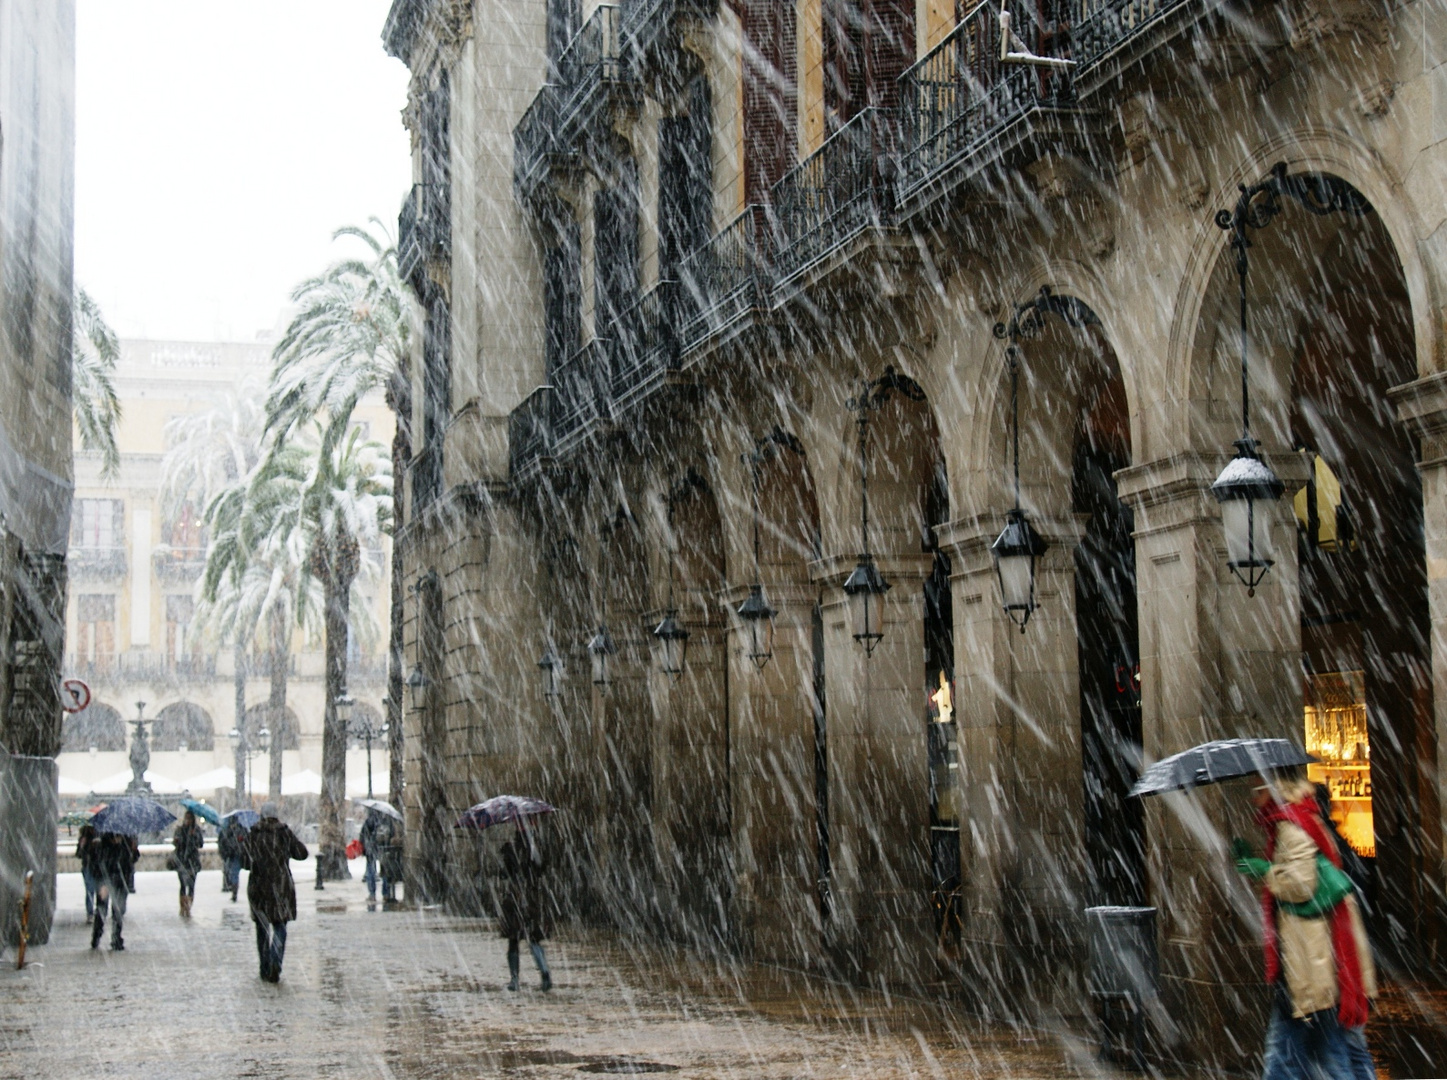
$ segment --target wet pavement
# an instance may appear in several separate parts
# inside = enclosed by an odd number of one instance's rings
[[[507,992],[504,947],[488,920],[454,918],[429,910],[369,910],[359,879],[314,891],[310,864],[297,866],[300,918],[292,926],[281,984],[272,986],[258,979],[253,932],[245,906],[220,893],[219,871],[199,876],[194,919],[187,925],[177,917],[174,874],[140,873],[127,920],[124,952],[90,951],[79,875],[60,875],[57,926],[50,945],[30,950],[27,970],[15,972],[13,949],[0,962],[0,1080],[91,1077],[202,1078],[545,1078],[670,1073],[681,1078],[763,1078],[1113,1077],[1089,1043],[1067,1032],[982,1029],[958,1013],[768,968],[731,965],[724,967],[672,950],[631,953],[599,939],[564,935],[549,945],[556,985],[551,994],[538,992],[536,971],[524,951],[524,991]]]

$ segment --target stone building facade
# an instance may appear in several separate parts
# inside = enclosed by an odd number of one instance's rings
[[[25,872],[35,871],[35,892],[30,925],[32,941],[47,939],[54,908],[55,838],[55,755],[59,749],[61,716],[56,689],[64,638],[65,562],[71,491],[71,313],[74,173],[75,13],[71,0],[14,0],[0,5],[0,293],[0,571],[0,939],[14,941]]]
[[[1447,27],[1438,6],[1275,0],[1056,0],[1005,4],[1015,36],[1001,43],[1000,7],[880,0],[626,0],[619,6],[564,1],[396,0],[383,39],[409,66],[417,184],[400,217],[402,262],[427,314],[406,490],[407,806],[412,876],[429,896],[475,906],[485,848],[450,822],[478,797],[514,790],[549,798],[581,913],[785,963],[820,967],[869,982],[949,986],[993,1011],[1084,1009],[1087,905],[1156,906],[1165,1041],[1199,1057],[1227,1059],[1256,1042],[1262,1012],[1253,899],[1231,871],[1226,841],[1252,829],[1239,786],[1144,802],[1124,796],[1142,764],[1213,737],[1280,734],[1314,747],[1353,841],[1376,861],[1379,941],[1402,961],[1438,964],[1443,831],[1437,733],[1447,712],[1445,474],[1441,67]],[[1242,433],[1242,288],[1250,323],[1250,430],[1286,492],[1262,511],[1276,542],[1270,572],[1250,591],[1232,570],[1213,484]],[[1022,631],[1003,609],[991,547],[1017,504],[1047,546],[1034,564],[1035,609]],[[653,650],[668,613],[690,634],[681,674],[665,674]],[[854,624],[862,563],[890,584],[868,635]],[[1228,220],[1244,186],[1266,183],[1251,202],[1244,286]]]

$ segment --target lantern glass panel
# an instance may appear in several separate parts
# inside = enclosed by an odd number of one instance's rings
[[[1228,560],[1234,566],[1248,567],[1269,565],[1274,561],[1271,531],[1271,504],[1274,500],[1250,498],[1225,500],[1221,504],[1223,527],[1227,544]]]
[[[600,650],[595,650],[590,652],[592,672],[592,681],[594,685],[605,686],[608,681],[608,654]]]
[[[761,670],[773,656],[774,622],[772,615],[748,621],[749,643],[749,659]]]
[[[1033,605],[1033,569],[1034,557],[1028,554],[1004,555],[997,560],[997,569],[1000,582],[1003,606],[1008,610],[1030,610]]]
[[[881,637],[883,630],[885,593],[863,590],[853,594],[851,598],[855,628],[854,632],[856,639],[870,645]]]

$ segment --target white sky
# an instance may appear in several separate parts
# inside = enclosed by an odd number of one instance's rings
[[[399,114],[405,103],[407,75],[404,65],[384,53],[379,35],[391,0],[77,0],[76,281],[94,296],[121,337],[248,341],[277,326],[292,287],[350,249],[330,239],[334,228],[377,216],[394,235],[398,208],[410,182],[409,145]]]

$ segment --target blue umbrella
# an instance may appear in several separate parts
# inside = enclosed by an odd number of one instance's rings
[[[121,797],[112,801],[91,819],[91,823],[98,833],[113,833],[132,836],[144,833],[161,832],[176,821],[176,816],[159,803],[151,799],[136,797]]]
[[[221,821],[233,820],[244,829],[250,830],[260,819],[260,815],[256,810],[243,808],[231,811],[221,816]]]
[[[181,806],[191,811],[198,817],[214,825],[219,825],[220,818],[215,809],[203,803],[189,799],[184,799],[180,801]]]

